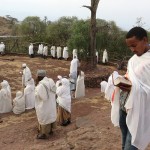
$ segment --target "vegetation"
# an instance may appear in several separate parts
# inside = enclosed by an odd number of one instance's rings
[[[79,58],[85,59],[86,60],[89,55],[90,31],[90,19],[85,20],[79,19],[76,17],[60,17],[57,21],[53,22],[52,21],[48,21],[46,16],[43,20],[36,16],[30,16],[26,18],[21,22],[17,21],[17,19],[11,19],[14,17],[7,17],[2,19],[5,21],[0,21],[0,26],[7,24],[9,31],[8,33],[16,37],[4,39],[0,38],[6,43],[6,48],[11,52],[23,52],[28,53],[28,46],[30,42],[37,43],[43,42],[48,44],[49,46],[53,45],[58,46],[69,46],[69,52],[71,53],[74,48],[78,49],[79,54]],[[98,19],[96,21],[98,31],[96,35],[96,46],[95,50],[97,50],[101,56],[104,49],[108,49],[109,59],[122,59],[126,56],[130,56],[131,54],[125,44],[125,38],[126,32],[119,28],[114,21],[109,21]],[[2,33],[1,31],[0,35],[7,35],[6,32]],[[11,28],[11,33],[9,32]],[[150,33],[147,34],[150,36]]]

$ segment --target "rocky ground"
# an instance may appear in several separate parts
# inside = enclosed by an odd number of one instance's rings
[[[58,126],[55,130],[53,135],[47,140],[36,140],[37,128],[37,121],[36,117],[35,110],[26,111],[26,112],[20,115],[14,115],[13,113],[1,114],[3,121],[0,125],[0,150],[72,150],[121,150],[121,136],[119,128],[114,128],[110,120],[110,111],[111,107],[110,103],[104,97],[103,93],[100,92],[100,88],[86,88],[86,97],[79,99],[72,99],[72,122],[69,126],[65,127]],[[0,58],[0,80],[4,79],[8,80],[12,88],[12,97],[14,97],[17,90],[21,90],[21,77],[19,73],[21,68],[21,63],[26,63],[32,71],[35,80],[37,69],[46,69],[48,76],[53,78],[56,82],[57,75],[68,75],[69,71],[70,61],[56,60],[50,59],[44,60],[41,58],[35,58],[31,59],[27,57],[19,56],[4,56]],[[110,72],[115,69],[109,66],[105,66],[106,72]],[[99,72],[92,72],[99,74],[104,73],[103,71]],[[100,64],[98,67],[101,68]],[[9,61],[13,59],[13,61]]]

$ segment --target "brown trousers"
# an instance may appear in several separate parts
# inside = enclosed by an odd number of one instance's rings
[[[63,108],[60,106],[58,106],[57,111],[58,114],[57,119],[58,123],[61,124],[65,121],[70,120],[71,122],[71,113],[67,111]]]

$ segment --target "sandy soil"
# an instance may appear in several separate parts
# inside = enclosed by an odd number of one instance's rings
[[[110,120],[110,102],[104,99],[104,95],[100,92],[100,88],[86,88],[86,97],[79,99],[72,99],[72,123],[66,127],[62,127],[58,126],[55,130],[53,135],[47,140],[36,140],[37,130],[37,121],[35,111],[34,109],[26,112],[20,115],[14,115],[13,113],[1,114],[3,121],[0,125],[0,150],[72,150],[70,149],[77,150],[121,150],[121,136],[119,128],[114,128]],[[26,63],[32,71],[33,76],[35,80],[37,69],[46,69],[48,76],[52,78],[56,81],[57,75],[68,75],[69,71],[70,62],[62,60],[56,60],[48,58],[46,61],[41,58],[35,58],[31,59],[27,57],[20,56],[5,56],[0,58],[0,80],[4,79],[8,80],[12,88],[12,97],[14,97],[17,90],[21,90],[21,77],[19,73],[21,69],[21,64]],[[114,69],[116,69],[106,65],[105,70]],[[14,59],[14,61],[10,61],[7,59]],[[95,73],[100,74],[100,71]],[[150,150],[150,148],[146,149]]]

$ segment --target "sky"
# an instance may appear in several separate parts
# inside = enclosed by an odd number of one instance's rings
[[[69,17],[75,16],[79,18],[80,19],[89,19],[90,17],[90,13],[89,9],[81,6],[86,5],[90,5],[91,0],[0,0],[0,16],[4,16],[9,15],[21,21],[27,17],[28,16],[37,16],[41,18],[42,19],[44,19],[44,16],[47,16],[48,20],[53,21],[57,21],[60,17],[65,16],[71,16]],[[144,23],[143,27],[147,30],[149,30],[150,28],[150,17],[149,13],[150,7],[150,0],[100,0],[97,11],[97,18],[106,20],[107,21],[114,21],[118,25],[117,26],[126,31],[136,25],[137,18],[142,18],[142,22]]]

